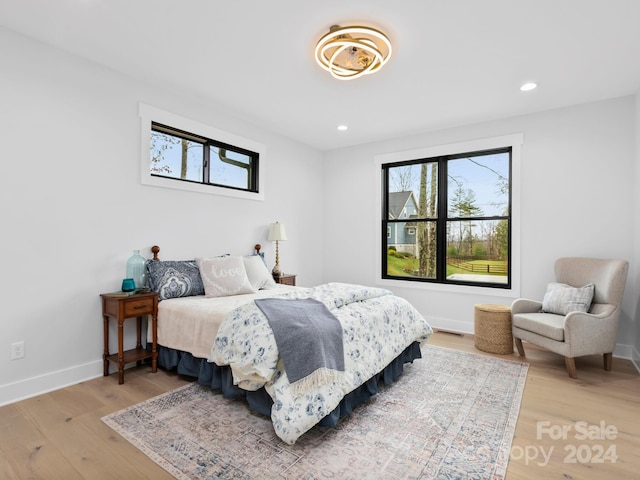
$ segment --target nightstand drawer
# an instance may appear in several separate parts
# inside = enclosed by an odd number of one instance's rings
[[[296,274],[284,274],[278,276],[274,275],[274,279],[276,283],[293,286],[296,286]]]
[[[150,314],[152,314],[154,305],[153,299],[147,298],[142,299],[128,300],[124,303],[124,316],[140,316]]]

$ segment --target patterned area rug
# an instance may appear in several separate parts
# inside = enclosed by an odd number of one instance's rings
[[[289,446],[275,436],[270,419],[250,412],[242,400],[225,400],[220,394],[195,384],[190,384],[107,416],[103,421],[178,479],[325,479],[503,479],[505,474],[528,368],[526,364],[428,345],[423,347],[423,358],[407,365],[400,379],[332,428],[316,427],[301,437],[295,445]]]

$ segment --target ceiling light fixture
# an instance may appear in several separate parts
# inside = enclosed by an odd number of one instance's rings
[[[521,91],[530,91],[535,89],[536,87],[537,89],[537,84],[533,82],[529,82],[522,85],[520,88]]]
[[[315,50],[315,57],[318,64],[335,78],[342,80],[349,80],[376,72],[391,58],[392,49],[391,44],[387,36],[381,32],[370,27],[358,26],[341,27],[335,24],[319,41]]]
[[[338,125],[337,128],[339,131],[346,131],[348,130],[348,126],[343,124],[340,125]]]

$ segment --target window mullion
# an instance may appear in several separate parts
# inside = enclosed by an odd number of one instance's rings
[[[445,281],[446,277],[446,254],[447,232],[447,215],[448,207],[447,203],[448,189],[447,174],[448,176],[447,163],[445,156],[438,159],[438,191],[437,236],[437,279],[441,282]]]
[[[383,168],[382,171],[383,184],[382,186],[383,190],[382,195],[382,214],[381,243],[384,247],[381,252],[382,256],[382,267],[384,272],[388,272],[388,256],[387,258],[388,244],[387,231],[389,227],[389,168]]]
[[[211,148],[210,142],[207,142],[204,147],[203,152],[203,183],[207,184],[211,183],[210,180],[210,168],[211,164],[210,159],[210,154]]]

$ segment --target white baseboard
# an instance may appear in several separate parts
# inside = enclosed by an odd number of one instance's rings
[[[39,395],[75,384],[101,376],[103,373],[103,360],[99,360],[65,369],[47,373],[8,384],[0,385],[0,406],[6,405],[12,403]]]
[[[616,344],[613,354],[614,357],[619,358],[628,359],[633,361],[633,346],[629,345]]]
[[[461,321],[455,320],[439,317],[428,317],[427,320],[433,329],[438,330],[447,331],[455,333],[473,334],[474,327],[473,322]]]
[[[631,360],[634,365],[639,373],[640,373],[640,351],[637,350],[639,349],[633,348],[632,351],[632,355]]]

